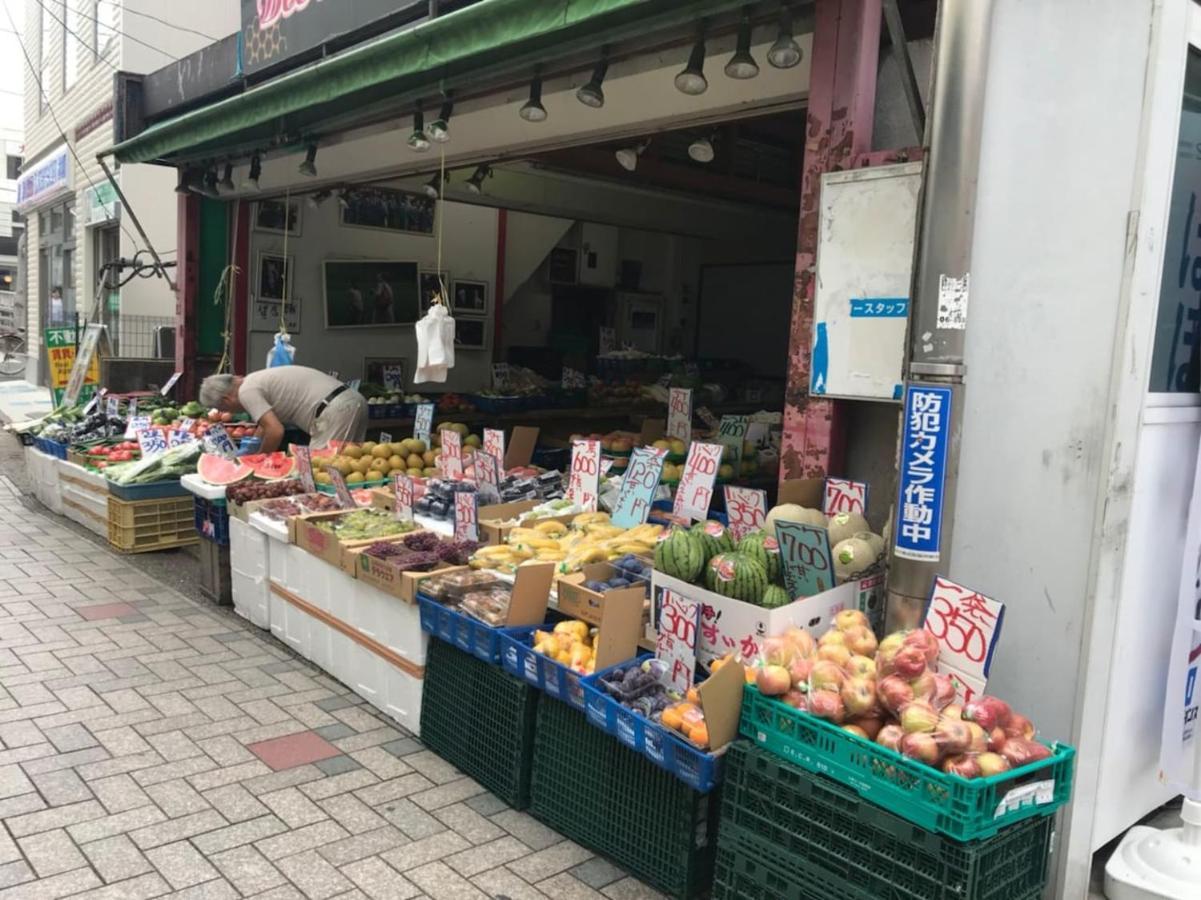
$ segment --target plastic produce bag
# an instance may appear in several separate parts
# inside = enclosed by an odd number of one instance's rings
[[[266,362],[266,368],[289,365],[294,363],[295,350],[290,341],[290,334],[281,331],[275,334],[272,348],[268,352]]]

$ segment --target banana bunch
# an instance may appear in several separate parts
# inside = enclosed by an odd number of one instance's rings
[[[582,513],[572,521],[570,529],[558,522],[544,522],[531,527],[517,527],[510,531],[507,544],[480,548],[471,559],[471,567],[513,572],[521,563],[529,561],[558,563],[556,570],[560,575],[575,572],[587,564],[612,560],[627,554],[650,555],[662,530],[658,525],[645,524],[627,530],[611,524],[607,513]]]

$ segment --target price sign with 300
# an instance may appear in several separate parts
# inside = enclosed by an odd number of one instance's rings
[[[502,429],[485,428],[483,432],[483,451],[497,461],[497,466],[503,469],[505,454],[505,435]]]
[[[659,613],[659,625],[656,644],[656,656],[668,664],[668,676],[672,684],[681,691],[687,691],[692,685],[696,662],[696,652],[699,635],[699,623],[702,605],[670,590],[663,590]]]

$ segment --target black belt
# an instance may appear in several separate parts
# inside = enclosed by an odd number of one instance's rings
[[[329,404],[340,394],[347,390],[347,385],[341,385],[325,397],[317,406],[314,415],[314,419],[318,418]]]

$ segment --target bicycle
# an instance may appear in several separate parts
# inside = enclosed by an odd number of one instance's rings
[[[26,342],[24,329],[17,329],[0,332],[0,375],[13,376],[24,374],[26,359]]]

